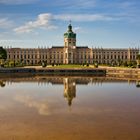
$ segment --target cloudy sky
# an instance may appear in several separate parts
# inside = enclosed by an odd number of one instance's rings
[[[51,47],[53,45],[63,45],[63,34],[67,29],[70,20],[72,21],[73,29],[77,34],[77,45],[87,45],[90,47],[94,47],[115,48],[119,48],[138,47],[140,44],[140,0],[0,0],[0,45],[6,46],[19,47],[30,47],[47,46]]]

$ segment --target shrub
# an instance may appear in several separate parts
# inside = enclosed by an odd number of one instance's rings
[[[42,62],[42,67],[46,67],[48,65],[44,62]]]
[[[96,68],[98,68],[98,63],[96,61],[94,64],[95,69]]]

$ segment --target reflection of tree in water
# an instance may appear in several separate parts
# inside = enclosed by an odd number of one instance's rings
[[[64,78],[64,96],[68,101],[68,105],[71,106],[72,104],[73,97],[74,99],[76,96],[76,84],[74,79],[70,78]]]
[[[140,88],[140,80],[137,80],[136,83],[136,87]]]
[[[0,81],[0,87],[5,87],[6,84],[2,81]]]

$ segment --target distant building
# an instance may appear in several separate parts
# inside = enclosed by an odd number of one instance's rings
[[[68,29],[66,33],[64,33],[64,46],[52,46],[52,48],[6,48],[7,52],[7,60],[13,61],[16,62],[16,61],[21,62],[27,65],[36,65],[42,63],[40,62],[45,62],[48,64],[88,64],[86,63],[91,64],[95,62],[99,63],[100,64],[104,64],[117,63],[120,61],[124,62],[129,61],[136,61],[136,57],[139,52],[139,49],[137,48],[120,49],[118,48],[115,49],[111,48],[108,49],[104,48],[88,48],[88,46],[76,46],[76,32],[75,34],[72,30],[72,26],[70,23],[68,26]]]

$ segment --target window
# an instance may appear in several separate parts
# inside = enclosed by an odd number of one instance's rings
[[[67,60],[67,53],[65,53],[66,58]]]

